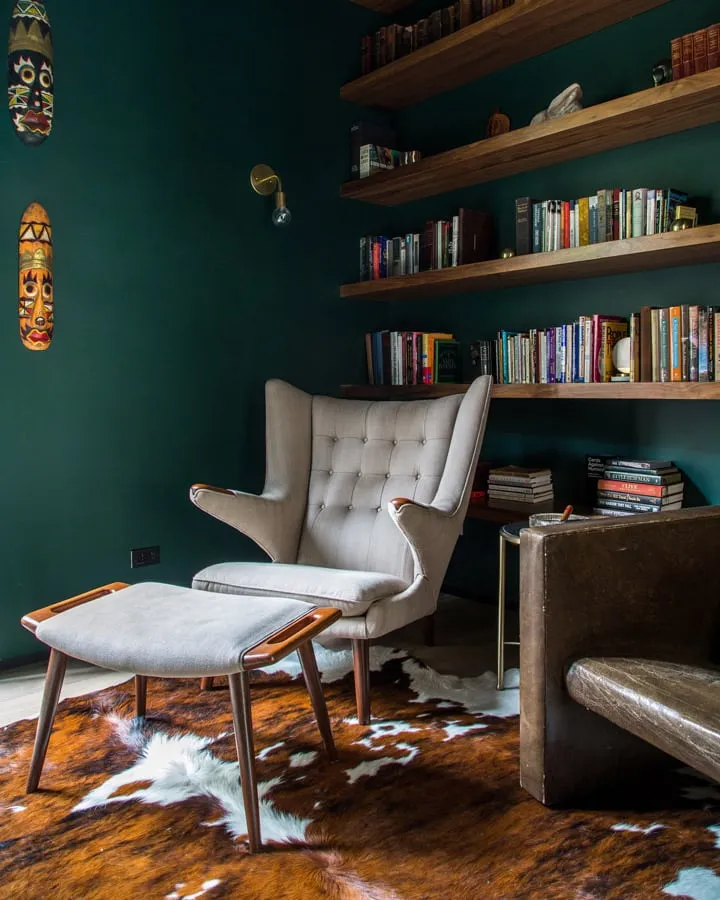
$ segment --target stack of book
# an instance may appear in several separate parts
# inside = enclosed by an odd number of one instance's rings
[[[412,233],[394,237],[378,235],[366,235],[360,239],[360,281],[415,274],[419,272],[453,267],[487,260],[495,256],[494,219],[491,214],[462,207],[452,219],[427,221],[423,233]]]
[[[515,510],[519,512],[544,512],[552,510],[554,498],[551,470],[546,468],[530,468],[511,465],[490,470],[488,481],[488,507],[493,508]]]
[[[457,0],[450,5],[432,12],[412,25],[405,26],[394,24],[383,26],[374,34],[363,37],[361,41],[361,74],[366,74],[405,56],[496,12],[513,5],[514,0]]]
[[[366,360],[370,385],[392,385],[401,386],[421,384],[456,383],[461,380],[459,344],[452,333],[399,332],[386,330],[366,334]]]
[[[720,66],[720,24],[715,24],[691,33],[675,38],[671,42],[671,57],[673,81]]]
[[[599,189],[594,195],[573,200],[550,200],[538,201],[529,197],[517,198],[516,203],[516,251],[518,255],[566,249],[670,231],[676,218],[690,219],[697,226],[698,219],[696,206],[686,206],[689,194],[673,189],[624,188],[610,189]]]
[[[597,480],[597,496],[593,512],[602,515],[618,516],[679,510],[682,506],[684,485],[681,472],[672,461],[656,459],[632,459],[609,457],[603,470],[603,477]]]

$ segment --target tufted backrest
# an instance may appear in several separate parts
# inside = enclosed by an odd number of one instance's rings
[[[432,504],[442,477],[462,396],[457,395],[436,400],[405,402],[371,402],[312,397],[312,456],[307,508],[300,541],[298,563],[336,568],[382,572],[396,575],[410,583],[414,576],[414,564],[407,542],[388,514],[387,503],[394,498],[405,497],[423,504]]]

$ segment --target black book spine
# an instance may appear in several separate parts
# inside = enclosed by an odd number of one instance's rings
[[[528,197],[525,197],[516,199],[516,216],[515,220],[516,230],[516,255],[522,255],[530,254],[533,249],[533,230],[532,211],[533,199]]]

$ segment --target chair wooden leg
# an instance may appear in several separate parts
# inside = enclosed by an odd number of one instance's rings
[[[423,622],[424,628],[424,639],[425,645],[431,647],[435,646],[436,636],[436,614],[434,613],[424,618]]]
[[[54,721],[58,702],[65,674],[68,656],[52,648],[48,665],[31,764],[26,786],[26,793],[32,793],[37,790]]]
[[[205,677],[201,679],[201,690],[203,691],[212,690],[214,682],[214,677]]]
[[[309,693],[315,716],[327,756],[331,760],[337,760],[337,752],[333,737],[323,690],[314,652],[311,641],[307,641],[298,648],[298,652],[302,665],[305,682]]]
[[[248,673],[243,671],[228,676],[232,707],[235,738],[241,777],[241,785],[247,822],[249,850],[254,853],[262,849],[261,830],[257,789],[249,681]]]
[[[146,716],[147,682],[147,677],[142,675],[135,675],[135,714],[138,718]]]
[[[366,725],[370,723],[370,686],[369,641],[365,639],[352,639],[355,688],[358,719],[360,725]]]

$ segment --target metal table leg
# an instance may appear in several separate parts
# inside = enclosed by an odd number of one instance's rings
[[[498,592],[497,646],[497,689],[502,690],[504,686],[504,660],[505,638],[505,574],[506,552],[506,542],[501,532],[499,539],[499,549]]]

